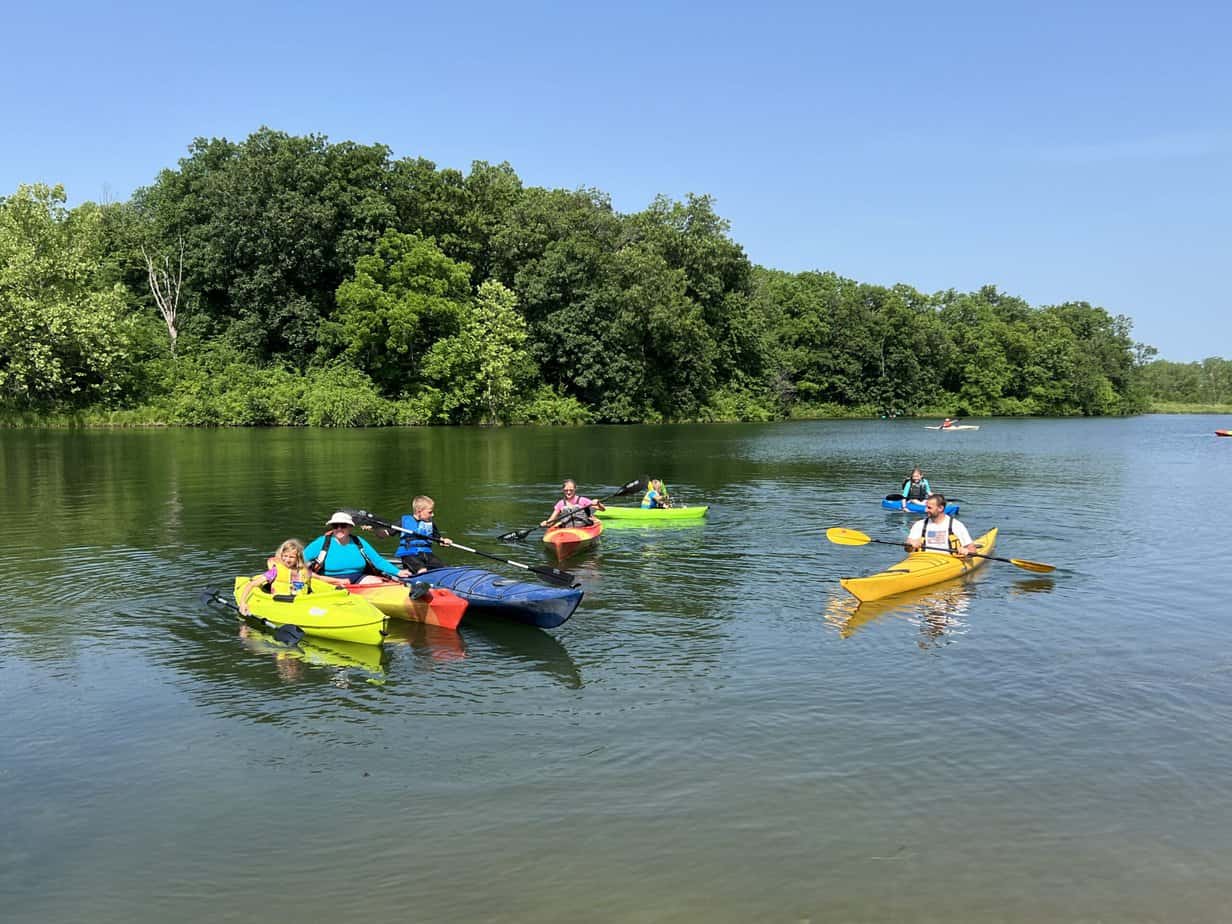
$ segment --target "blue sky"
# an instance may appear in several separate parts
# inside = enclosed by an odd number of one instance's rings
[[[5,50],[0,59],[0,196],[28,182],[64,183],[71,201],[123,199],[182,157],[195,137],[242,139],[259,126],[390,146],[395,156],[421,156],[465,171],[473,160],[509,161],[527,185],[602,188],[621,212],[642,209],[657,194],[709,193],[754,262],[785,270],[827,269],[864,282],[967,291],[989,283],[1038,305],[1081,299],[1134,319],[1134,336],[1177,362],[1232,354],[1232,304],[1219,267],[1232,260],[1232,82],[1228,69],[1232,14],[1227,4],[1023,3],[638,3],[589,7],[581,4],[236,3],[103,5],[53,2],[4,13]]]

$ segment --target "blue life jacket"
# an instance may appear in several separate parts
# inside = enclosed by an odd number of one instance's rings
[[[433,537],[436,533],[435,521],[420,521],[412,515],[403,515],[401,519],[402,528],[416,535],[410,535],[403,533],[400,543],[395,553],[395,557],[400,557],[427,554],[431,552],[432,544],[427,537]]]

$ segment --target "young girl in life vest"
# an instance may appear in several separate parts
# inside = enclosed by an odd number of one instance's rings
[[[661,479],[647,479],[647,490],[640,505],[642,509],[668,508],[672,506],[671,499]]]
[[[312,573],[305,563],[303,543],[296,539],[288,539],[280,545],[267,571],[252,578],[242,590],[239,605],[240,612],[246,616],[250,615],[248,600],[254,590],[261,586],[269,586],[271,594],[293,595],[311,590]]]

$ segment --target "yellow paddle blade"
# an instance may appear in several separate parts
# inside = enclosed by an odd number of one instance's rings
[[[838,527],[832,527],[826,530],[826,538],[834,544],[853,546],[861,546],[872,541],[871,537],[859,531]]]
[[[1038,573],[1048,573],[1056,570],[1056,566],[1049,564],[1014,558],[1008,560],[1016,566],[1022,569]]]

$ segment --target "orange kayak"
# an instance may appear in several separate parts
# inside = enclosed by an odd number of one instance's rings
[[[596,520],[592,525],[583,527],[570,527],[548,528],[543,537],[543,541],[555,554],[558,560],[562,561],[582,550],[590,547],[597,541],[603,529],[603,522]]]
[[[344,585],[349,592],[366,600],[386,615],[414,622],[418,622],[450,629],[456,629],[468,607],[468,601],[446,589],[433,587],[420,600],[412,600],[409,586],[401,581],[390,580],[377,583]],[[427,583],[431,574],[425,574],[420,578]]]

